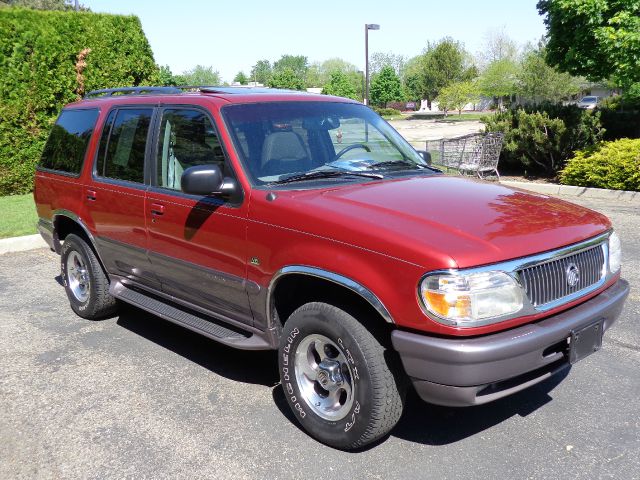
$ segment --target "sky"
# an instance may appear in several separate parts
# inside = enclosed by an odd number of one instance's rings
[[[276,60],[285,54],[307,56],[310,63],[336,57],[349,61],[363,71],[365,62],[364,43],[364,24],[369,23],[380,24],[380,31],[369,31],[369,52],[391,52],[409,57],[420,54],[428,42],[449,36],[464,43],[466,49],[475,55],[480,49],[489,30],[502,30],[519,44],[537,41],[545,32],[544,24],[535,7],[537,0],[397,0],[393,1],[329,0],[310,2],[283,0],[260,1],[254,0],[182,0],[174,2],[158,0],[80,0],[94,12],[132,14],[139,17],[158,64],[169,66],[175,75],[198,65],[211,66],[220,73],[223,81],[231,81],[240,70],[249,75],[252,66],[260,59]]]

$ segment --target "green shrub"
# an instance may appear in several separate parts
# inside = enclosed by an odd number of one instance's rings
[[[393,108],[382,108],[373,106],[372,109],[381,116],[386,117],[396,116],[401,115],[401,111]]]
[[[606,98],[600,101],[598,108],[601,113],[601,118],[602,124],[606,131],[604,138],[606,140],[615,140],[623,138],[640,138],[640,84],[636,83],[631,85],[623,95],[618,95]]]
[[[569,185],[624,190],[640,191],[640,139],[622,139],[616,141],[604,142],[582,151],[577,151],[574,158],[570,159],[564,169],[560,174],[561,183]]]
[[[158,71],[148,42],[137,17],[66,11],[40,11],[16,8],[2,8],[0,12],[0,115],[0,195],[23,193],[31,191],[34,167],[40,155],[49,130],[63,105],[79,98],[83,92],[95,89],[131,85],[150,84],[157,81]],[[77,58],[84,49],[86,58]],[[81,74],[78,80],[77,66]]]
[[[485,124],[485,132],[504,132],[505,138],[499,166],[502,171],[523,174],[538,174],[553,176],[562,169],[573,151],[591,146],[601,140],[604,132],[600,122],[600,113],[582,110],[574,106],[541,105],[536,107],[519,108],[498,113],[481,119]]]
[[[625,109],[619,110],[606,108],[600,110],[601,119],[602,125],[605,130],[604,140],[615,140],[625,138],[640,138],[640,110],[629,110]]]

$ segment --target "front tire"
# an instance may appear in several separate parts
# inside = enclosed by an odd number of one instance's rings
[[[311,436],[328,445],[345,450],[357,449],[377,440],[387,434],[398,422],[402,413],[404,401],[404,383],[393,352],[385,349],[381,344],[364,326],[348,313],[332,305],[316,302],[303,305],[292,314],[284,325],[279,351],[279,367],[282,385],[287,402],[301,425]]]
[[[80,237],[74,234],[69,234],[65,239],[61,253],[61,274],[63,282],[71,307],[76,314],[83,318],[93,320],[106,318],[115,315],[118,306],[117,300],[109,294],[109,281],[93,251],[87,243]]]

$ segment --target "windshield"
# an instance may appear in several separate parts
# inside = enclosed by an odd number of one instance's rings
[[[583,103],[594,103],[597,101],[597,97],[595,97],[591,96],[593,97],[584,97],[582,100]]]
[[[322,178],[361,179],[363,175],[348,175],[348,172],[380,173],[377,178],[392,172],[409,171],[424,169],[431,172],[421,156],[392,128],[368,107],[360,104],[303,101],[305,102],[274,102],[231,105],[224,107],[222,111],[230,131],[237,151],[254,182],[259,185],[297,180],[308,180]],[[336,175],[341,171],[345,175]]]

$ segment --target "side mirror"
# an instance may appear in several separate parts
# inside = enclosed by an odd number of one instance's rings
[[[238,185],[234,178],[224,178],[218,165],[212,165],[202,165],[190,167],[184,170],[181,179],[181,188],[184,193],[204,196],[211,195],[227,197],[232,196],[238,191]]]
[[[423,158],[428,166],[432,164],[432,160],[430,152],[423,150],[416,150]]]

